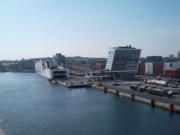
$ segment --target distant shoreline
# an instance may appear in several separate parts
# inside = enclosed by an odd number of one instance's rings
[[[0,71],[0,73],[10,73],[8,72],[15,73],[37,73],[34,71],[18,71],[20,72],[16,71]]]

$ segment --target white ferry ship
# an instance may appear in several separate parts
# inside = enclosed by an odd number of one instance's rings
[[[46,79],[50,81],[52,80],[63,79],[67,79],[69,76],[69,74],[68,70],[61,66],[59,66],[52,60],[40,60],[40,61],[35,63],[35,69],[37,74]]]

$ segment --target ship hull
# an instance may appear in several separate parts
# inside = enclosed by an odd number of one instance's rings
[[[35,73],[38,74],[36,75],[45,80],[46,80],[50,81],[51,79],[39,73]]]

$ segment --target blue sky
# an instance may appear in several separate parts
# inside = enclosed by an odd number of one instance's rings
[[[170,54],[176,55],[178,50],[180,50],[180,0],[0,0],[0,59],[16,59],[36,57],[40,57],[53,56],[56,52],[60,52],[68,56],[77,56],[100,57],[107,57],[109,47],[125,45],[129,44],[142,49],[142,56],[157,55],[167,56]]]

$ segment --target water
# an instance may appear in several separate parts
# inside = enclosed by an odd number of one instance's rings
[[[119,98],[114,95],[108,94],[104,94],[103,92],[92,89],[67,89],[58,85],[53,85],[33,74],[29,73],[0,73],[0,127],[2,128],[6,135],[125,135],[165,135],[180,135],[180,114],[169,114],[168,111],[156,108],[154,109],[147,105],[129,100],[130,99]]]

